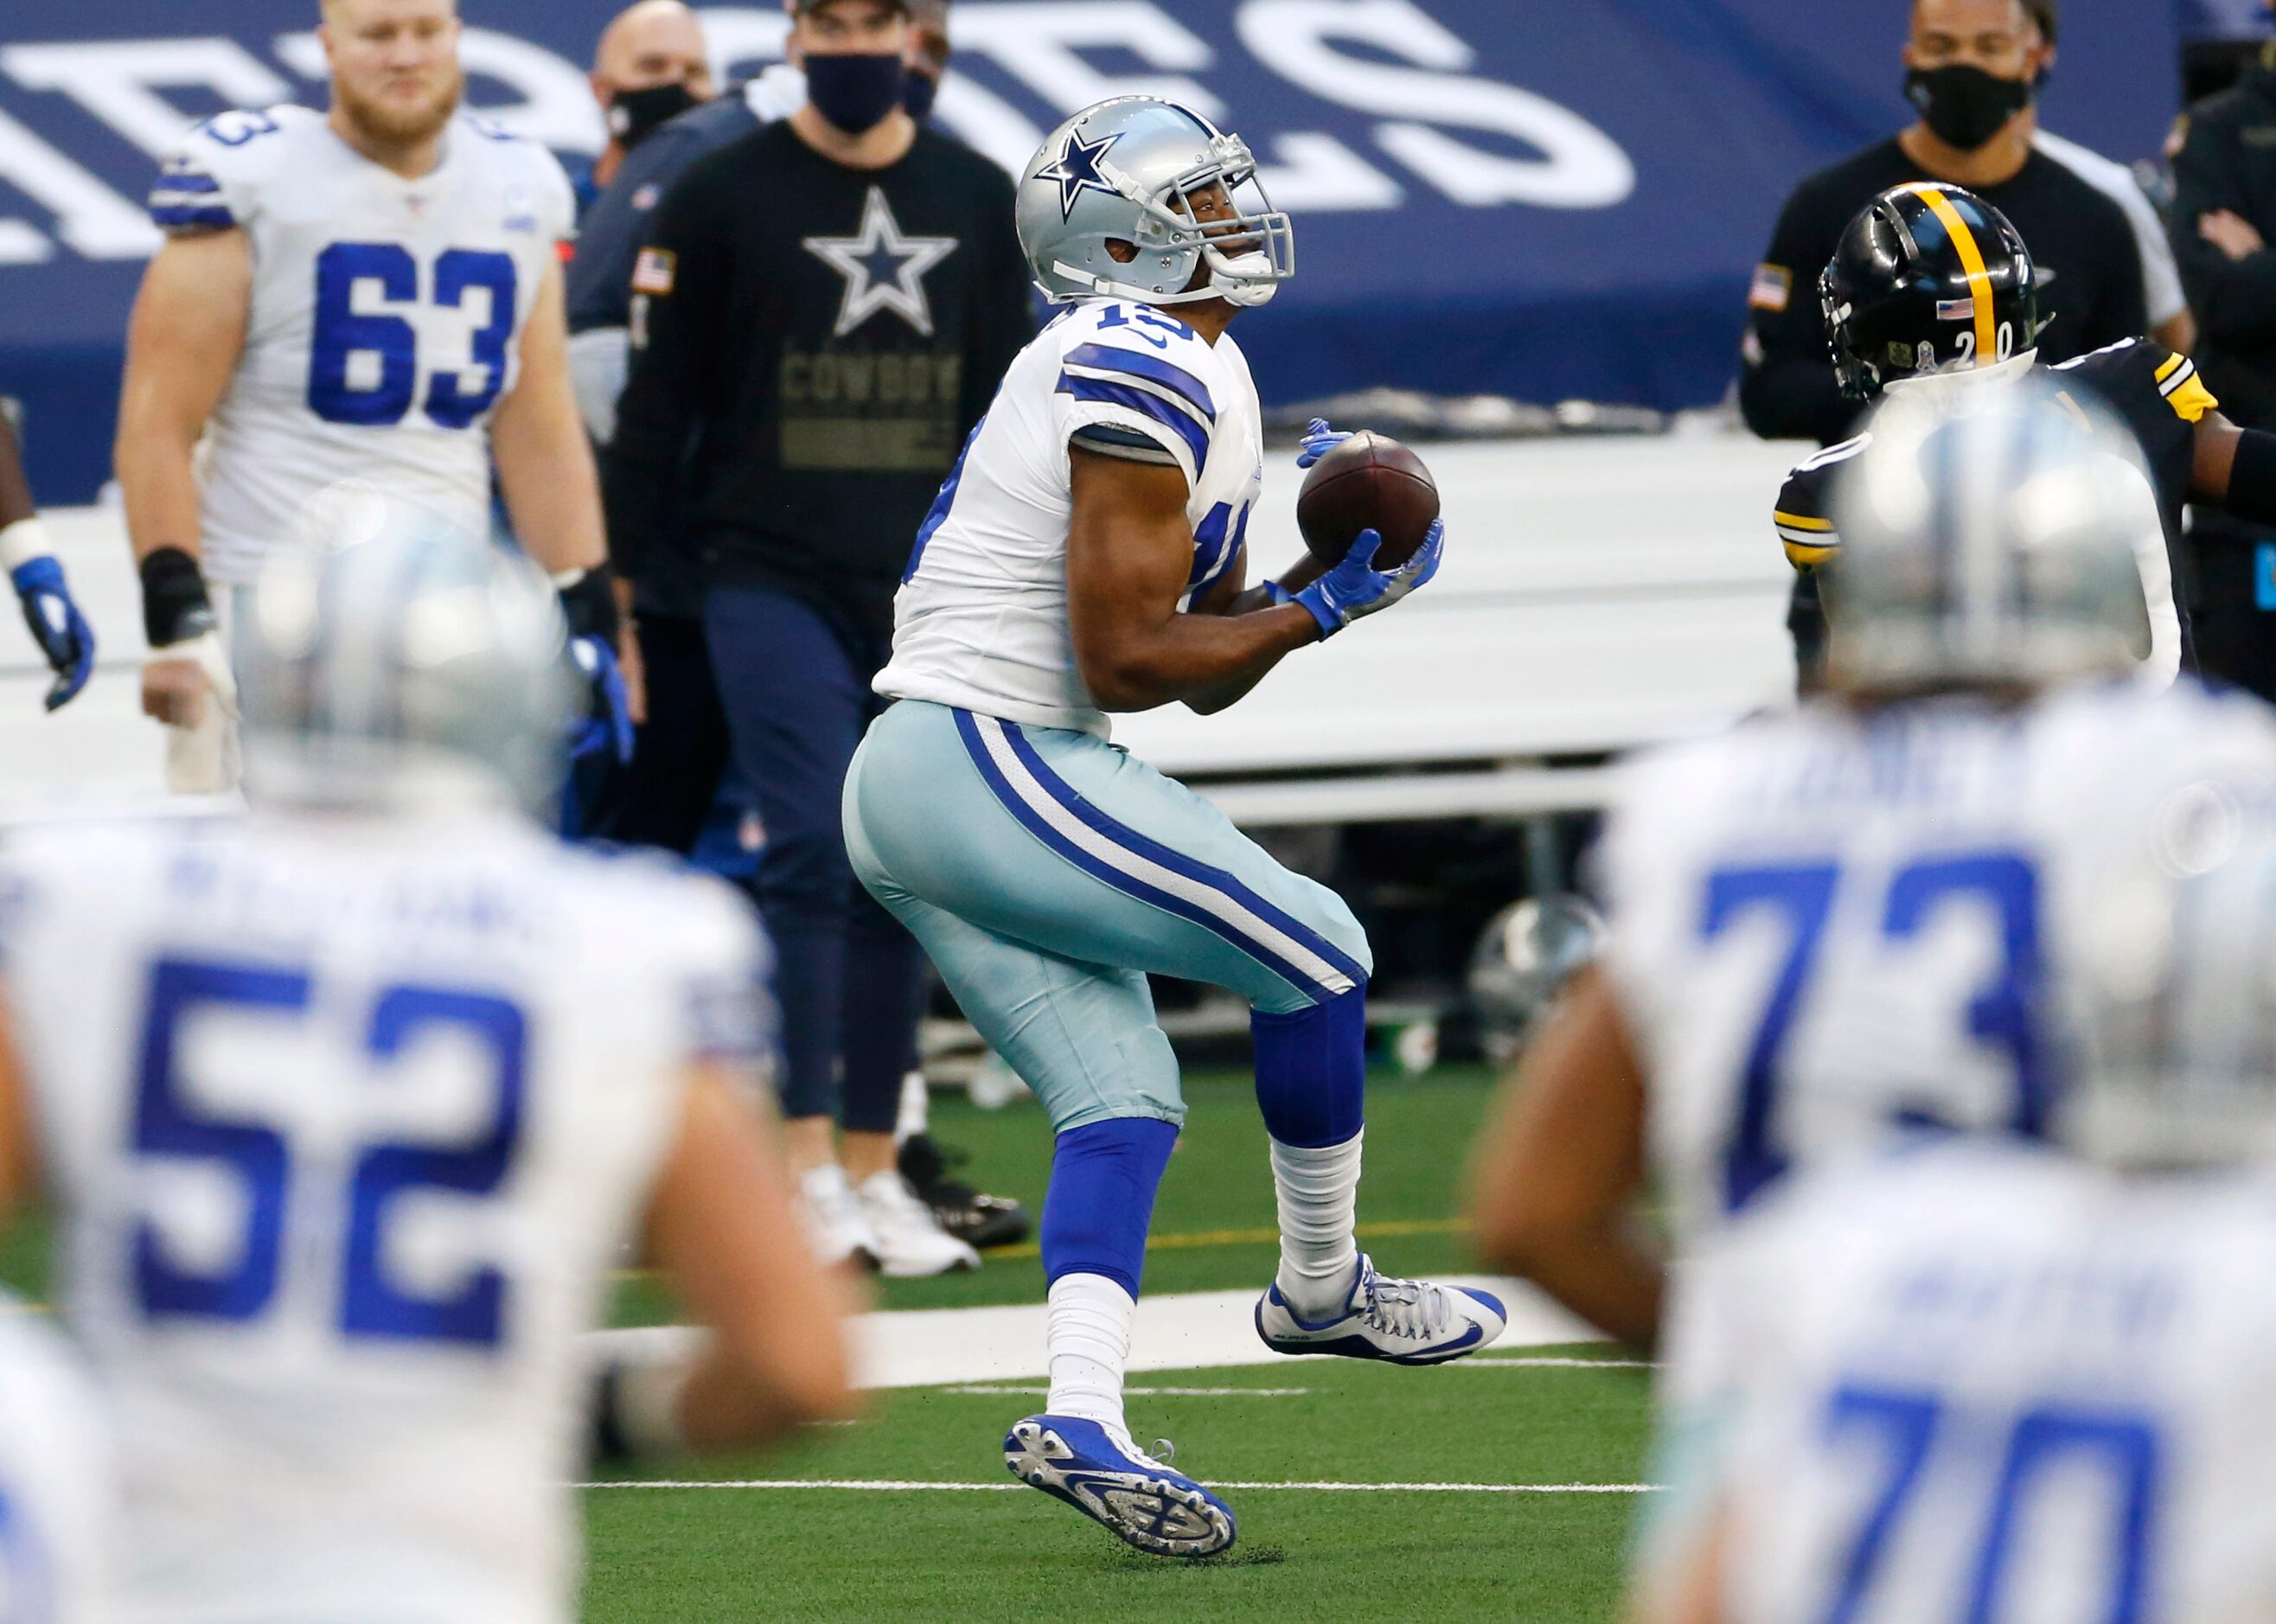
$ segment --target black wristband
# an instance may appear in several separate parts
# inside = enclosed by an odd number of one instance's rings
[[[2276,434],[2244,429],[2240,436],[2225,505],[2227,511],[2234,517],[2254,523],[2276,525]]]
[[[186,641],[215,629],[216,619],[196,559],[179,547],[163,546],[146,556],[139,565],[146,640],[154,650]]]
[[[580,573],[576,580],[558,590],[571,637],[597,637],[614,648],[618,639],[620,619],[614,588],[614,573],[607,562]]]

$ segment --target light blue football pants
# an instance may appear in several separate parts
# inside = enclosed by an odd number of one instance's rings
[[[1084,732],[1024,725],[925,702],[903,700],[873,723],[848,772],[844,805],[847,852],[863,884],[920,939],[978,1032],[1030,1084],[1059,1133],[1110,1119],[1138,1117],[1181,1123],[1185,1112],[1175,1060],[1156,1018],[1146,973],[1163,974],[1229,988],[1267,1015],[1292,1013],[1326,1003],[1363,983],[1372,967],[1365,935],[1339,896],[1278,864],[1211,805],[1122,750]]]

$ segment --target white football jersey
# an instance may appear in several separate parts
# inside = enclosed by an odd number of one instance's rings
[[[245,585],[319,489],[359,477],[474,535],[489,534],[489,463],[485,430],[493,408],[517,380],[520,335],[545,274],[574,225],[574,195],[558,163],[542,148],[464,113],[451,121],[437,169],[409,181],[354,152],[315,110],[290,105],[224,114],[198,126],[168,161],[150,195],[151,218],[169,233],[242,229],[249,237],[254,272],[245,340],[236,371],[209,424],[201,459],[202,544],[209,580]]]
[[[110,1435],[94,1388],[80,1363],[60,1336],[11,1298],[0,1294],[0,1619],[28,1624],[107,1624],[113,1617],[106,1595],[114,1549],[112,1467]]]
[[[1133,302],[1092,300],[1064,312],[1014,360],[987,414],[974,429],[920,532],[897,602],[893,655],[874,686],[884,696],[925,700],[1023,723],[1107,734],[1109,726],[1078,672],[1068,622],[1066,553],[1072,508],[1069,439],[1077,433],[1112,453],[1178,467],[1188,483],[1187,517],[1197,538],[1186,596],[1207,590],[1241,558],[1249,515],[1263,489],[1261,414],[1247,361],[1228,334],[1210,344],[1171,313]]]
[[[2210,839],[2276,805],[2276,714],[2250,698],[2185,684],[2160,694],[2116,681],[2058,691],[2016,710],[1961,695],[1861,714],[1826,701],[1641,757],[1627,768],[1598,853],[1610,929],[1605,963],[1648,1081],[1648,1136],[1680,1241],[1691,1239],[1793,1166],[1915,1124],[2034,1133],[2045,1127],[2057,1068],[2040,1008],[2052,963],[2097,881],[2154,840]]]
[[[2267,1173],[2137,1182],[2012,1142],[1981,1140],[1828,1168],[1792,1183],[1727,1228],[1679,1291],[1668,1376],[1674,1423],[1701,1447],[1676,1485],[1679,1519],[1698,1528],[1712,1506],[1726,1516],[1725,1616],[1735,1624],[1949,1624],[1949,1620],[2160,1620],[2162,1624],[2268,1624],[2276,1619],[2276,1543],[2268,1537],[2276,1478],[2276,1191]]]
[[[239,826],[123,824],[27,831],[0,856],[0,984],[31,1081],[45,1165],[59,1209],[63,1302],[118,1419],[130,1620],[562,1624],[574,1614],[577,1476],[590,1376],[578,1339],[605,1316],[611,1281],[679,1120],[687,1063],[704,1053],[752,1053],[762,1036],[763,940],[731,890],[650,860],[577,853],[517,817],[476,813],[409,819],[256,817]]]

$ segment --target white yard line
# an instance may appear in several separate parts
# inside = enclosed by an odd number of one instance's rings
[[[1035,1304],[871,1313],[860,1317],[854,1338],[858,1384],[869,1389],[1020,1382],[1045,1377],[1045,1306]],[[1132,1372],[1294,1364],[1299,1361],[1265,1348],[1254,1328],[1255,1291],[1242,1290],[1142,1297],[1138,1304],[1127,1369]],[[1510,1318],[1498,1347],[1517,1349],[1597,1341],[1599,1334],[1525,1283],[1463,1276],[1446,1282],[1491,1292],[1503,1302]],[[680,1328],[660,1327],[596,1332],[602,1343],[630,1344],[687,1338],[700,1334]]]
[[[1617,1370],[1650,1370],[1658,1368],[1656,1362],[1649,1361],[1551,1357],[1499,1357],[1484,1354],[1469,1359],[1453,1362],[1447,1368],[1477,1369],[1485,1368]]]
[[[1313,1390],[1301,1387],[1179,1387],[1129,1386],[1123,1389],[1126,1397],[1278,1397],[1307,1395]],[[971,1396],[1048,1395],[1051,1389],[1046,1385],[960,1385],[943,1389],[949,1393]]]
[[[990,1492],[1022,1490],[1029,1486],[1015,1480],[998,1483],[967,1483],[914,1480],[853,1480],[803,1479],[721,1481],[681,1480],[587,1483],[576,1486],[588,1490],[806,1491]],[[1213,1489],[1246,1491],[1289,1491],[1334,1492],[1430,1492],[1520,1494],[1638,1494],[1659,1491],[1661,1485],[1628,1484],[1529,1484],[1459,1483],[1239,1482],[1210,1480]]]

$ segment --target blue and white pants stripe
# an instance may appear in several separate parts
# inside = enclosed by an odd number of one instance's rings
[[[1174,1059],[1156,1021],[1146,974],[1164,974],[1229,988],[1266,1013],[1291,1014],[1362,984],[1371,968],[1364,934],[1335,893],[1281,867],[1207,802],[1121,750],[1084,732],[1029,726],[919,702],[901,702],[874,723],[848,775],[845,806],[847,849],[861,882],[922,940],[975,1026],[1036,1090],[1058,1132],[1119,1116],[1183,1119]]]

